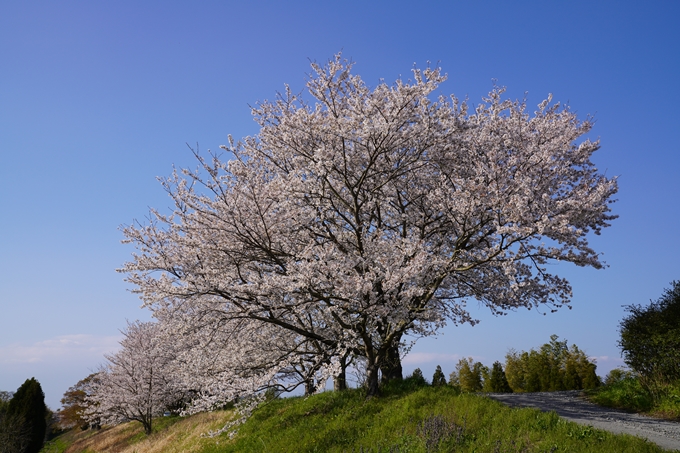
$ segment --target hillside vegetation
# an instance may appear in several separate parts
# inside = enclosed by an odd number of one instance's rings
[[[138,422],[130,422],[111,427],[105,427],[100,430],[90,430],[82,431],[76,427],[47,444],[40,453],[143,453],[188,453],[201,452],[207,446],[215,445],[215,440],[201,437],[204,433],[221,428],[233,417],[232,411],[216,411],[198,414],[190,417],[163,417],[156,420],[152,434],[146,435],[142,425]]]
[[[157,420],[153,433],[146,438],[140,423],[132,422],[99,431],[72,431],[58,438],[44,449],[44,453],[183,452],[211,453],[244,452],[552,452],[661,452],[660,448],[644,440],[625,435],[616,435],[561,420],[556,414],[529,409],[512,409],[479,395],[461,394],[450,386],[414,388],[407,380],[403,385],[386,389],[382,397],[366,399],[362,391],[328,392],[305,398],[300,397],[271,400],[259,408],[232,439],[226,434],[213,438],[200,437],[202,433],[221,427],[234,415],[228,411],[200,414],[188,418],[170,417]]]

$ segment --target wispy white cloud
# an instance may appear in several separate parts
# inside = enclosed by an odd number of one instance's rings
[[[609,365],[616,366],[623,366],[624,362],[622,358],[620,357],[613,357],[604,355],[602,356],[593,356],[589,357],[590,360],[594,360],[599,364],[604,364],[605,363]]]
[[[120,336],[98,336],[82,334],[60,336],[50,339],[29,344],[14,343],[0,347],[0,364],[45,363],[87,359],[95,359],[104,360],[103,354],[116,351],[119,347]]]
[[[458,354],[430,353],[432,352],[413,352],[406,355],[402,361],[403,365],[414,365],[430,363],[435,362],[446,363],[453,362],[457,362],[462,356]]]
[[[626,367],[625,363],[621,357],[615,357],[605,355],[601,356],[595,356],[589,357],[590,360],[594,360],[598,367],[598,374],[606,373],[612,369],[622,367]]]

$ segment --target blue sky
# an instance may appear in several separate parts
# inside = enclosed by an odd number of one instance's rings
[[[496,83],[507,86],[510,98],[526,97],[533,106],[550,93],[582,116],[595,115],[594,137],[601,137],[602,147],[593,160],[609,176],[619,175],[620,191],[613,211],[621,217],[591,242],[611,267],[601,271],[559,265],[558,270],[574,287],[573,309],[550,314],[522,311],[495,318],[484,310],[476,310],[480,325],[445,328],[438,338],[421,339],[404,361],[407,372],[418,366],[430,377],[438,363],[448,375],[459,357],[472,356],[488,365],[503,358],[509,347],[527,350],[545,343],[553,332],[597,358],[600,375],[621,364],[617,328],[626,304],[645,303],[660,296],[672,280],[680,278],[679,245],[680,91],[680,2],[575,1],[563,2],[516,1],[442,2],[362,1],[294,2],[149,2],[123,1],[4,2],[0,19],[0,332],[0,390],[14,390],[33,375],[42,383],[48,405],[57,410],[62,393],[103,361],[103,352],[115,350],[126,319],[150,319],[116,269],[129,259],[132,247],[121,244],[120,225],[144,219],[150,207],[164,209],[171,204],[155,177],[170,175],[173,166],[196,166],[186,142],[203,150],[219,148],[231,133],[236,138],[257,133],[248,105],[274,97],[288,82],[295,91],[302,90],[311,59],[324,62],[339,51],[356,62],[354,70],[369,84],[409,77],[412,66],[438,62],[450,77],[440,90],[477,103]]]

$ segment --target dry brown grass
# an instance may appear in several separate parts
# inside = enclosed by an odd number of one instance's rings
[[[142,434],[143,430],[141,424],[137,422],[126,423],[112,428],[105,428],[97,432],[87,431],[73,434],[74,441],[63,453],[188,453],[200,451],[206,443],[214,443],[212,439],[202,438],[201,435],[209,431],[218,429],[225,425],[233,416],[232,411],[218,411],[207,413],[202,413],[182,420],[161,431],[152,434],[147,437]]]

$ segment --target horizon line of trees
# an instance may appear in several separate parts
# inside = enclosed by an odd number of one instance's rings
[[[523,351],[510,350],[506,355],[504,364],[497,360],[490,368],[470,357],[459,359],[447,382],[440,365],[437,365],[430,386],[450,385],[464,392],[506,393],[539,392],[591,389],[599,386],[601,382],[596,373],[596,363],[575,345],[568,346],[567,340],[558,341],[558,335],[551,335],[550,342],[543,345],[537,350]],[[427,383],[420,369],[416,368],[410,378]]]

